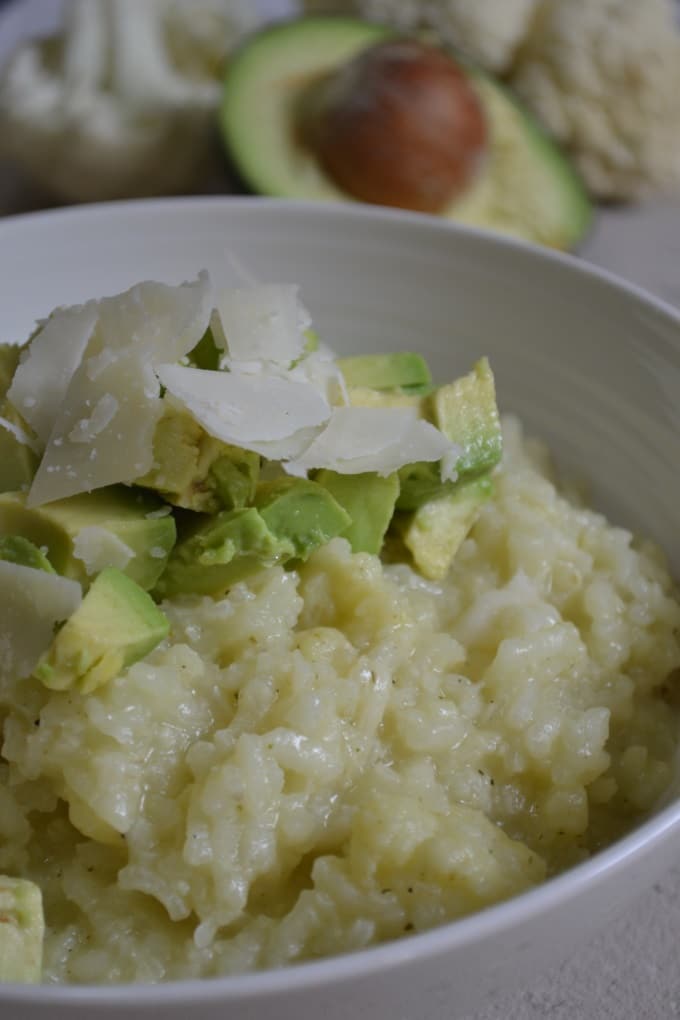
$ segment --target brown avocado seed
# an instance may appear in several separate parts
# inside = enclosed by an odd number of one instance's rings
[[[371,46],[322,82],[305,109],[301,135],[304,143],[311,149],[323,169],[339,188],[361,201],[427,212],[439,212],[465,190],[475,174],[486,145],[486,124],[480,101],[466,75],[450,57],[438,48],[412,39],[391,39]]]

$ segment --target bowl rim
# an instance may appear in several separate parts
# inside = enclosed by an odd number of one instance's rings
[[[212,1002],[230,1003],[277,996],[294,987],[300,991],[387,972],[406,964],[447,953],[504,933],[553,909],[592,888],[603,877],[619,871],[636,858],[642,858],[680,829],[680,796],[638,824],[633,830],[579,864],[521,894],[425,932],[343,954],[267,970],[217,977],[173,980],[167,982],[112,985],[0,984],[0,1005],[119,1006],[151,1007]],[[230,195],[114,201],[28,212],[0,218],[0,246],[8,242],[13,231],[75,220],[94,222],[124,213],[185,216],[200,208],[222,216],[232,209],[252,209],[254,215],[267,216],[267,209],[287,216],[363,222],[371,221],[395,230],[405,228],[416,233],[466,238],[483,247],[507,249],[533,263],[550,262],[568,274],[594,281],[662,315],[677,331],[680,351],[680,310],[638,285],[568,253],[564,253],[491,231],[414,212],[353,204],[341,205],[293,200]]]

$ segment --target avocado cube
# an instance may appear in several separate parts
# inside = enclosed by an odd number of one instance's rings
[[[413,511],[431,500],[454,493],[461,483],[488,473],[500,460],[502,453],[502,434],[496,401],[494,379],[487,358],[483,358],[475,365],[471,373],[439,388],[427,398],[425,415],[450,439],[462,448],[462,453],[456,465],[457,479],[453,482],[442,482],[439,463],[417,463],[406,466],[399,471],[400,487],[397,509],[401,511]]]
[[[254,503],[268,527],[280,540],[287,540],[293,548],[292,558],[304,561],[317,548],[343,532],[351,524],[351,518],[325,487],[314,481],[295,478],[283,478],[273,481],[260,483],[256,492]]]
[[[338,359],[337,363],[348,387],[366,387],[378,390],[388,390],[407,388],[413,394],[429,389],[432,381],[429,367],[421,354],[407,352],[361,355]]]
[[[442,580],[448,572],[458,550],[477,518],[479,509],[493,494],[493,481],[487,476],[461,484],[453,493],[423,504],[415,513],[399,518],[398,528],[404,543],[412,555],[415,567],[427,578],[433,580]]]
[[[44,929],[44,922],[41,890],[32,882],[0,875],[0,982],[36,983],[41,980]]]
[[[168,565],[156,588],[155,594],[159,599],[181,594],[192,593],[216,596],[222,594],[232,585],[263,568],[290,558],[294,552],[292,544],[285,539],[279,540],[269,529],[257,510],[251,507],[220,513],[210,518],[204,518],[178,542],[169,560]]]
[[[26,505],[25,493],[0,493],[0,536],[17,535],[27,539],[39,548],[46,547],[48,558],[58,573],[86,585],[98,569],[88,565],[80,556],[79,536],[103,537],[118,541],[129,557],[123,571],[144,589],[150,589],[160,576],[176,538],[175,521],[159,500],[150,494],[126,486],[111,486],[29,509]],[[103,542],[102,566],[115,565],[106,561],[106,548]]]
[[[306,480],[287,478],[259,484],[255,498],[255,506],[222,512],[199,523],[177,545],[154,593],[160,598],[191,592],[219,596],[235,583],[266,567],[306,558],[316,548],[338,534],[350,524],[350,517],[322,486]]]
[[[107,568],[98,575],[79,606],[57,633],[49,649],[41,657],[33,673],[48,688],[54,690],[77,689],[86,694],[92,692],[151,651],[169,632],[169,621],[146,592],[122,572],[114,568]]]
[[[260,459],[258,455],[227,444],[209,435],[191,415],[167,403],[154,435],[154,467],[145,475],[135,480],[137,485],[158,491],[166,500],[174,505],[199,512],[215,513],[222,509],[235,509],[245,505],[252,500],[259,473]]]
[[[448,438],[462,447],[463,452],[456,466],[459,480],[466,480],[480,475],[492,469],[500,460],[502,453],[502,434],[496,399],[494,378],[487,358],[483,358],[475,364],[470,373],[448,384],[438,388],[430,397],[432,421]]]
[[[399,491],[399,480],[397,472],[383,478],[372,471],[349,476],[325,469],[316,472],[315,481],[329,491],[338,504],[343,507],[351,519],[350,525],[340,534],[350,542],[353,552],[365,552],[378,555],[381,550],[386,532],[393,515]]]

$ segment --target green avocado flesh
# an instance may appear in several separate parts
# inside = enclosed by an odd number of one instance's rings
[[[361,355],[338,359],[337,363],[348,387],[367,387],[378,390],[386,390],[399,389],[415,395],[431,389],[432,379],[428,365],[422,355],[408,352],[398,352],[381,355]]]
[[[163,598],[186,593],[218,595],[239,581],[266,567],[306,559],[312,551],[347,529],[351,523],[349,515],[324,487],[312,481],[287,478],[258,485],[253,506],[222,512],[212,517],[200,520],[177,545],[155,591],[156,597]]]
[[[208,434],[194,418],[184,411],[168,405],[158,423],[154,436],[154,468],[144,476],[136,479],[136,485],[155,490],[171,504],[200,512],[214,513],[222,509],[236,509],[252,501],[260,469],[260,459],[257,454],[226,444]]]
[[[425,503],[456,491],[461,484],[489,473],[500,461],[502,454],[502,432],[496,400],[494,377],[487,359],[477,362],[470,373],[436,389],[425,401],[425,415],[452,441],[462,448],[462,453],[456,464],[456,481],[442,482],[438,464],[420,462],[405,466],[399,471],[400,489],[396,509],[403,511],[416,510]]]
[[[100,558],[106,559],[107,545],[122,550],[128,558],[123,571],[144,589],[152,589],[163,570],[176,538],[175,521],[170,515],[154,516],[163,512],[163,504],[151,495],[122,486],[113,486],[30,509],[26,507],[24,493],[0,493],[0,536],[20,536],[45,551],[48,559],[58,573],[86,585],[97,569],[88,570],[87,546],[80,545],[78,540],[88,539],[93,558],[97,559],[96,545],[102,548]],[[76,554],[83,551],[83,558]]]
[[[34,671],[34,675],[48,688],[58,690],[77,688],[84,693],[89,693],[116,677],[120,672],[150,652],[169,632],[168,620],[146,592],[116,568],[107,568],[98,575],[78,608],[57,633],[48,651],[44,653]]]
[[[391,35],[388,28],[345,17],[313,16],[272,25],[250,37],[232,59],[226,79],[220,119],[223,138],[235,166],[248,187],[260,194],[306,200],[354,201],[325,175],[312,153],[299,142],[298,113],[303,100],[311,95],[317,83],[369,46]],[[486,115],[490,144],[480,172],[468,190],[440,214],[445,217],[561,249],[574,248],[590,225],[592,210],[584,188],[565,156],[547,137],[531,116],[503,86],[475,69],[466,68]]]
[[[352,523],[340,534],[349,541],[353,552],[365,552],[378,555],[381,551],[385,535],[394,513],[396,501],[399,493],[399,479],[397,473],[382,477],[374,473],[361,473],[354,475],[345,475],[324,469],[316,472],[315,481],[324,486],[349,515]]]
[[[487,475],[462,483],[454,491],[438,499],[422,504],[415,513],[401,516],[395,525],[413,559],[414,566],[428,579],[441,580],[446,576],[458,550],[477,518],[479,509],[493,494],[493,482]]]

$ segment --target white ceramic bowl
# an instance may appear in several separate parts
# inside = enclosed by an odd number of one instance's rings
[[[572,259],[411,214],[238,199],[203,199],[136,203],[65,210],[0,222],[0,342],[25,338],[35,320],[58,305],[118,291],[145,277],[179,283],[203,267],[221,271],[230,252],[263,281],[298,282],[323,337],[339,351],[417,349],[425,353],[438,376],[451,378],[484,352],[492,360],[502,409],[517,411],[530,429],[548,441],[562,466],[590,478],[594,502],[619,523],[644,530],[666,549],[676,575],[680,576],[680,534],[677,523],[680,500],[680,317],[654,299]],[[480,1006],[487,993],[526,979],[563,956],[607,923],[676,858],[680,823],[680,801],[674,801],[610,849],[526,895],[437,930],[363,952],[268,973],[212,981],[111,989],[0,987],[0,1014],[12,1020],[136,1020],[143,1017],[237,1020],[453,1020]]]

